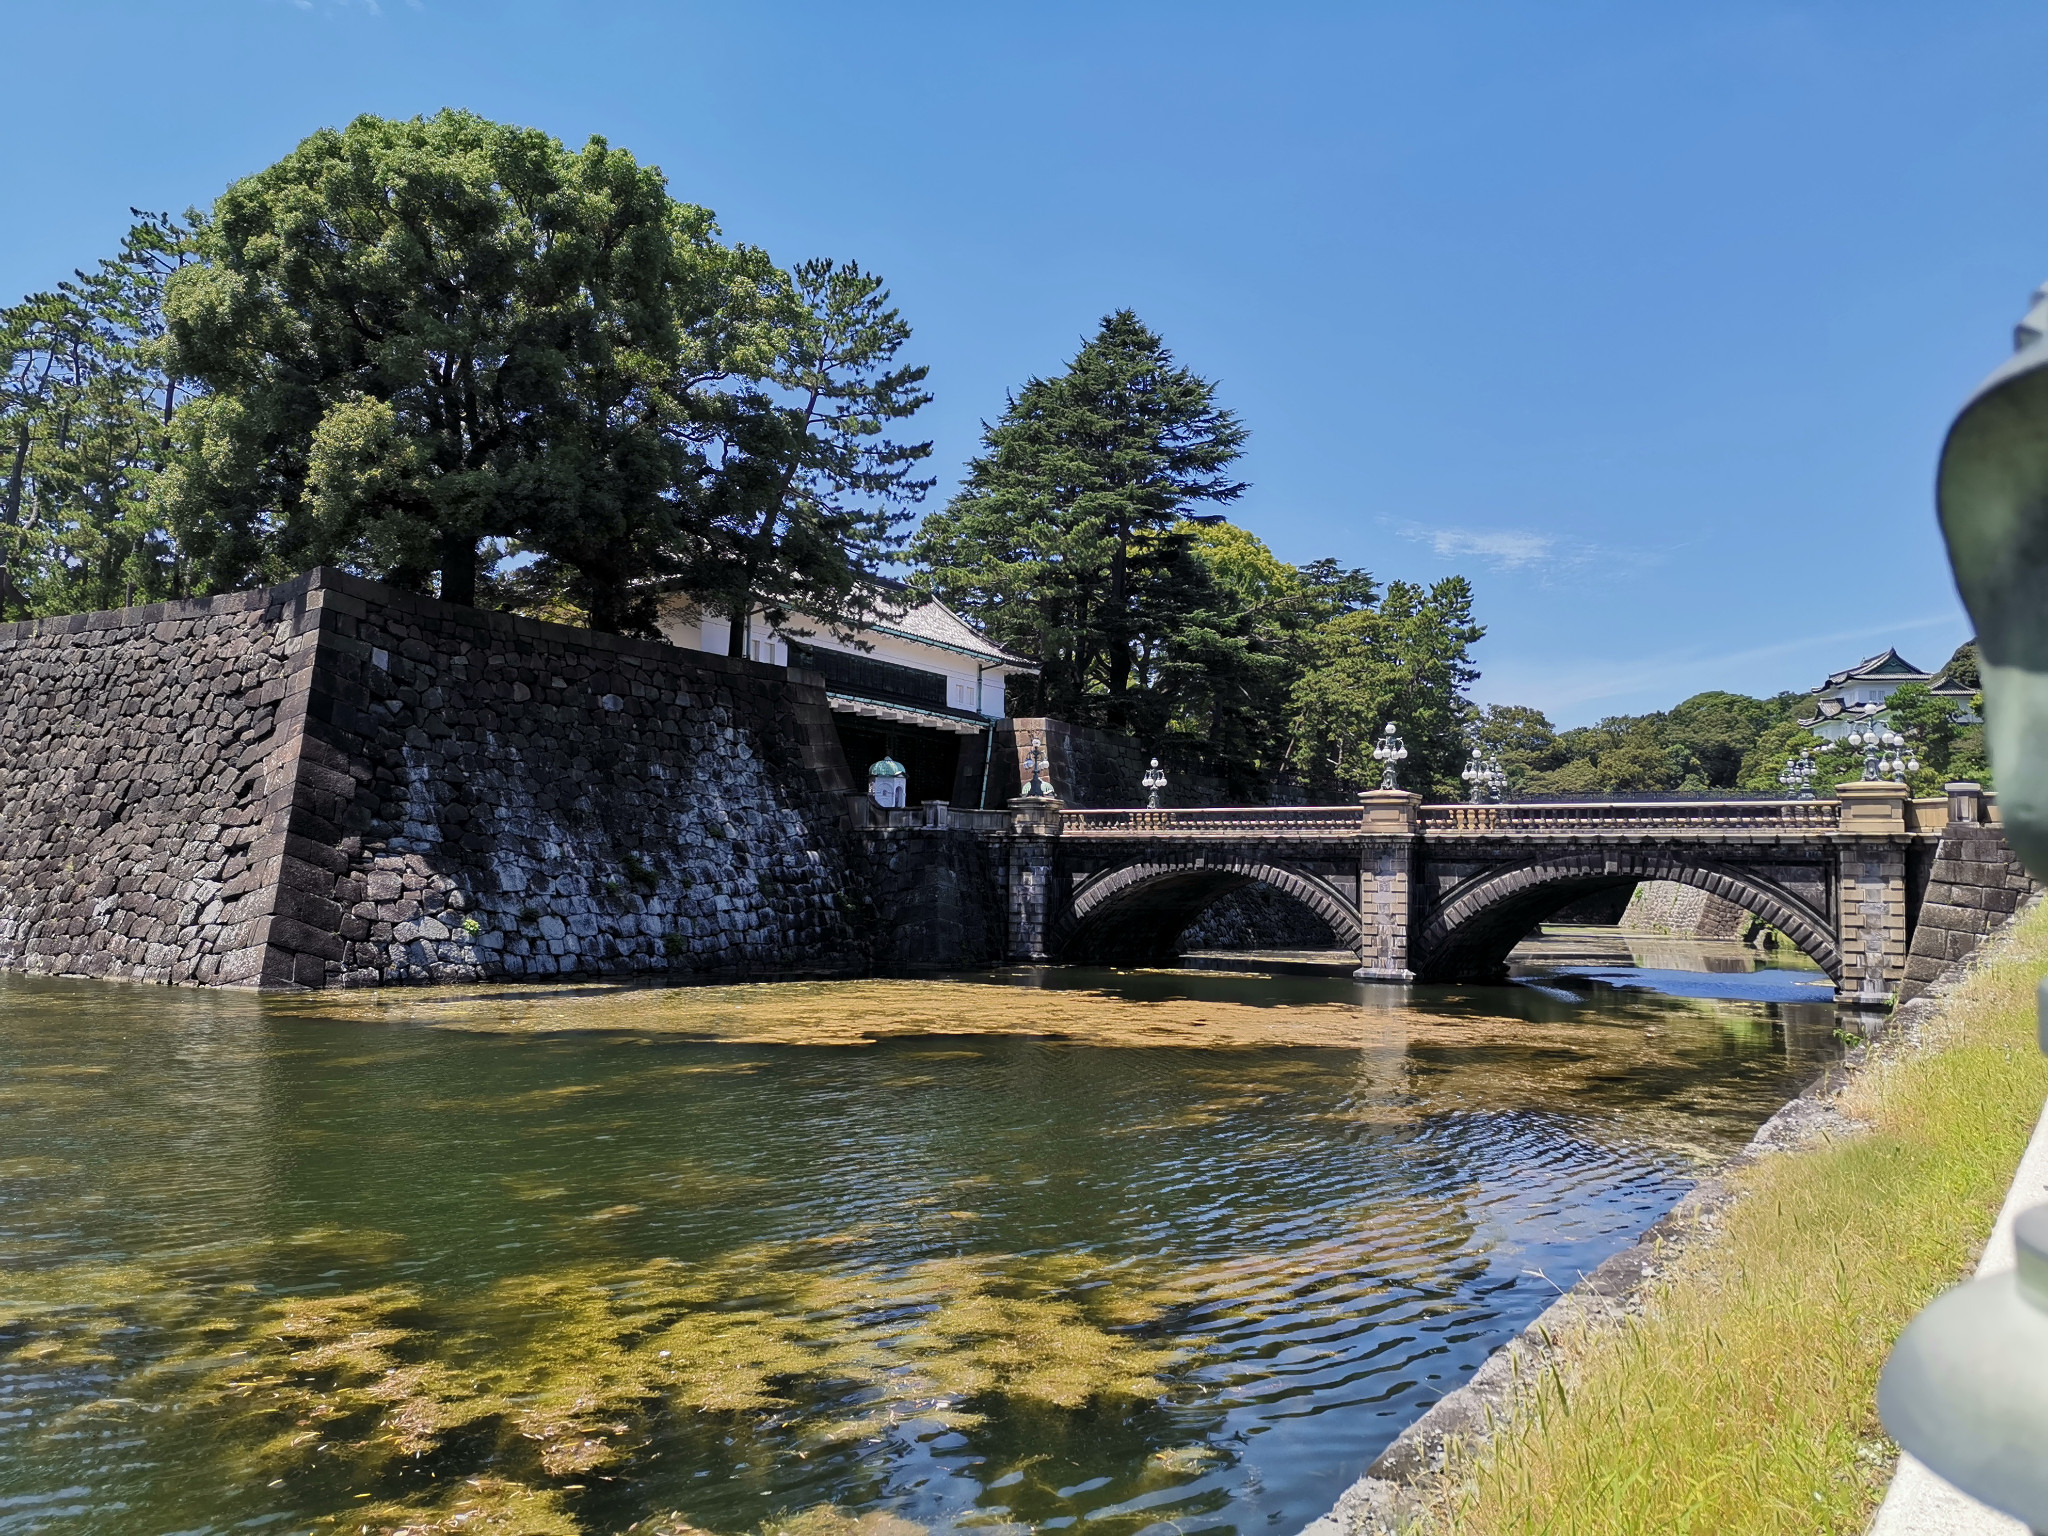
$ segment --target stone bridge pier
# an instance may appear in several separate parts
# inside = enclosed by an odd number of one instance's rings
[[[1072,811],[1046,800],[1013,802],[1005,878],[1012,959],[1157,965],[1172,960],[1179,934],[1213,901],[1250,883],[1269,885],[1310,909],[1357,958],[1360,979],[1390,981],[1488,981],[1503,976],[1509,950],[1556,912],[1589,894],[1654,879],[1692,884],[1754,912],[1814,960],[1845,1000],[1874,1004],[1901,995],[1953,954],[1965,929],[1971,944],[2032,887],[1998,835],[1995,802],[1973,785],[1954,785],[1946,798],[1912,800],[1902,784],[1843,784],[1834,800],[1432,806],[1401,790],[1366,792],[1356,807]]]

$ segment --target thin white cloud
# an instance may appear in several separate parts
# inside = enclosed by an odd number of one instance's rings
[[[1556,557],[1557,541],[1548,535],[1516,530],[1479,530],[1444,528],[1418,528],[1403,535],[1427,543],[1436,555],[1448,559],[1477,557],[1500,569],[1517,569],[1552,562]]]
[[[1618,550],[1529,529],[1464,527],[1406,520],[1380,519],[1399,538],[1427,546],[1440,560],[1475,561],[1492,570],[1528,573],[1546,584],[1565,573],[1597,568],[1611,572],[1643,569],[1663,562],[1670,550],[1634,548]]]

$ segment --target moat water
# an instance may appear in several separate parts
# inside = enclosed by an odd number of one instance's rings
[[[1387,991],[1319,977],[1063,970],[955,980],[654,990],[602,986],[269,997],[0,977],[0,1533],[434,1532],[905,1536],[917,1529],[1290,1533],[1325,1510],[1392,1437],[1577,1278],[1644,1230],[1838,1050],[1830,995],[1814,971],[1765,967],[1732,946],[1627,946],[1583,931],[1518,951],[1517,985]]]

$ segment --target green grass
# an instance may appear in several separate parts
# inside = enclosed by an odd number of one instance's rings
[[[1922,1304],[1968,1272],[1989,1230],[2048,1090],[2048,1065],[2035,1049],[2034,986],[2048,968],[2048,905],[2022,920],[2003,949],[1947,1001],[1921,1052],[1878,1063],[1846,1092],[1840,1108],[1871,1126],[1867,1133],[1795,1154],[1768,1158],[1733,1177],[1744,1196],[1721,1227],[1686,1250],[1636,1321],[1562,1340],[1561,1366],[1531,1385],[1521,1413],[1488,1447],[1454,1467],[1436,1493],[1424,1527],[1458,1536],[1648,1536],[1864,1532],[1894,1458],[1875,1412],[1875,1381],[1892,1341]]]

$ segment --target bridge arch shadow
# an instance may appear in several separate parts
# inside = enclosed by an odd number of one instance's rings
[[[1583,853],[1554,853],[1478,877],[1448,894],[1421,922],[1411,949],[1411,968],[1424,981],[1484,980],[1501,975],[1512,947],[1554,913],[1585,896],[1642,881],[1670,881],[1694,886],[1738,905],[1780,931],[1839,984],[1841,973],[1840,953],[1829,922],[1797,896],[1753,875],[1661,853],[1600,849]]]
[[[1204,911],[1229,894],[1254,884],[1269,886],[1303,905],[1330,929],[1335,946],[1356,950],[1359,937],[1357,912],[1345,896],[1317,877],[1271,865],[1242,862],[1157,861],[1121,866],[1082,883],[1052,924],[1048,948],[1053,958],[1067,963],[1163,964],[1177,955],[1179,937]]]

